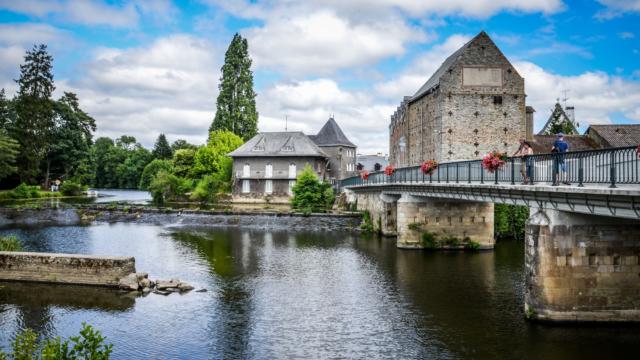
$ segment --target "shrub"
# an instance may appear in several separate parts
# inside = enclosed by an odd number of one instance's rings
[[[373,233],[374,229],[373,223],[369,211],[364,211],[363,214],[362,221],[360,225],[360,228],[363,232],[368,233]]]
[[[168,160],[155,159],[145,166],[140,178],[138,188],[142,190],[147,190],[153,179],[158,173],[163,170],[171,173],[173,171],[173,167],[172,162]]]
[[[464,248],[470,250],[477,250],[480,248],[480,244],[477,242],[472,240],[468,240],[464,245]]]
[[[207,175],[198,181],[195,188],[190,197],[193,200],[199,201],[203,203],[213,203],[217,201],[217,195],[219,191],[222,186],[222,182],[218,180],[216,176],[211,175]]]
[[[525,228],[526,222],[529,216],[529,208],[525,206],[499,204],[495,204],[494,213],[494,225],[495,235],[498,240],[507,239],[523,240],[524,238]]]
[[[103,360],[109,359],[113,345],[104,343],[106,339],[100,332],[84,322],[80,331],[79,336],[72,337],[64,342],[58,337],[51,339],[43,339],[39,344],[37,340],[37,335],[32,329],[26,329],[16,336],[15,340],[12,343],[12,352],[9,354],[0,351],[0,359],[4,359],[11,358],[15,360],[22,360],[41,359],[45,360],[54,359],[80,359]]]
[[[0,251],[19,251],[23,250],[22,244],[21,243],[15,236],[11,236],[5,237],[0,236]]]
[[[180,178],[163,170],[161,170],[153,179],[149,187],[154,203],[159,204],[164,204],[165,201],[176,200],[183,198],[186,193],[191,189],[191,184],[189,180],[182,178]]]
[[[68,196],[77,196],[82,195],[83,192],[86,191],[86,187],[78,183],[74,182],[70,180],[67,180],[60,185],[60,191],[63,195]]]
[[[439,245],[436,239],[436,235],[434,233],[428,232],[424,232],[422,235],[422,244],[423,248],[428,249],[433,249],[438,247]]]
[[[423,224],[415,222],[407,225],[408,229],[410,230],[417,231],[421,229],[422,225]]]
[[[36,198],[40,197],[41,192],[37,186],[31,186],[24,184],[26,183],[22,183],[11,191],[11,197],[15,199],[27,199]]]
[[[294,195],[291,200],[293,208],[300,210],[304,210],[312,212],[323,211],[328,208],[329,204],[333,204],[334,198],[333,191],[330,184],[324,182],[320,182],[317,177],[311,166],[307,164],[302,172],[298,176],[296,182],[292,190]]]
[[[443,241],[444,245],[451,247],[457,247],[460,245],[460,241],[457,237],[449,235],[443,238]]]

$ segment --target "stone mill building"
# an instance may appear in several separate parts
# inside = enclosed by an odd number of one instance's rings
[[[524,80],[509,61],[486,33],[483,31],[447,58],[434,74],[411,96],[406,96],[390,119],[390,163],[399,166],[417,165],[426,160],[434,159],[440,162],[457,160],[478,159],[493,150],[514,152],[519,145],[518,140],[526,135],[525,104],[525,91]]]
[[[229,154],[233,159],[233,168],[232,172],[233,180],[232,193],[234,202],[263,202],[267,196],[274,202],[286,202],[291,195],[297,177],[307,164],[313,168],[320,180],[327,181],[335,184],[337,180],[357,174],[356,165],[356,153],[357,147],[351,142],[340,128],[332,116],[316,135],[308,136],[301,132],[265,132],[259,133],[244,144]]]

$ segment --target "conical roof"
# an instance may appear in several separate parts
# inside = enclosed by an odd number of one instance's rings
[[[317,145],[322,146],[339,146],[339,145],[352,147],[356,147],[346,136],[333,118],[329,118],[328,120],[316,136],[309,136]]]

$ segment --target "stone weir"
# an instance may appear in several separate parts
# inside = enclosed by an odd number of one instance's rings
[[[0,280],[7,281],[35,282],[59,284],[70,284],[112,287],[117,288],[120,280],[130,274],[135,272],[135,261],[134,257],[98,256],[67,254],[20,252],[0,252]]]

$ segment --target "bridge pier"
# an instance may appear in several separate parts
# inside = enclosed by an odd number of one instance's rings
[[[640,321],[640,222],[619,218],[581,214],[547,209],[533,210],[526,226],[525,260],[526,278],[525,311],[528,318],[550,321]]]
[[[400,197],[399,195],[393,195],[377,192],[372,192],[368,193],[361,193],[355,194],[355,198],[354,200],[357,204],[357,209],[361,211],[368,211],[371,217],[375,231],[379,231],[385,236],[397,236],[397,230],[396,222],[397,216],[397,202]],[[349,198],[348,201],[352,202]]]

